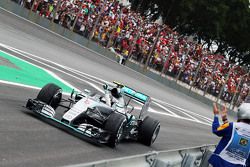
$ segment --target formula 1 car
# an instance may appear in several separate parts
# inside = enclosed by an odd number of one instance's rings
[[[34,112],[38,117],[51,124],[74,134],[79,137],[103,144],[107,144],[111,147],[116,147],[119,142],[123,139],[131,139],[142,143],[148,146],[154,143],[160,130],[160,122],[149,116],[144,116],[148,109],[151,100],[150,97],[121,84],[114,82],[114,84],[108,87],[119,87],[123,96],[126,101],[125,107],[127,112],[121,112],[107,105],[103,95],[97,94],[85,89],[84,92],[77,92],[73,90],[70,97],[63,99],[62,96],[62,89],[58,86],[52,83],[45,85],[40,91],[35,99],[29,99],[26,104],[26,108]],[[141,105],[141,108],[137,113],[138,107],[136,106]],[[58,114],[60,109],[64,111],[60,114]],[[134,103],[134,106],[130,105]]]

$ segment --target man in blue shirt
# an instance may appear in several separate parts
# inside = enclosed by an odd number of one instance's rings
[[[239,106],[237,114],[238,119],[237,122],[228,122],[227,117],[227,110],[225,106],[221,112],[221,117],[224,124],[220,125],[219,120],[219,112],[217,104],[214,104],[213,110],[214,112],[214,119],[213,123],[212,128],[213,133],[222,138],[216,148],[209,160],[209,163],[214,167],[243,167],[248,166],[247,161],[249,157],[250,143],[250,103],[244,103]]]

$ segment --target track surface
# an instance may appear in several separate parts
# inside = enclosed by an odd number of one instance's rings
[[[112,149],[106,146],[98,146],[88,143],[66,133],[37,119],[28,111],[23,106],[28,98],[36,96],[38,90],[1,84],[0,85],[0,166],[58,166],[81,163],[144,153],[154,150],[165,150],[197,146],[205,144],[215,144],[219,140],[211,134],[211,127],[200,123],[161,114],[148,113],[161,121],[161,130],[158,138],[151,148],[134,142],[125,142],[120,144],[117,149]],[[8,45],[60,64],[108,81],[116,80],[128,85],[157,99],[191,111],[212,119],[212,112],[211,107],[205,105],[191,98],[164,86],[154,81],[99,55],[93,53],[42,29],[1,10],[0,11],[0,35],[1,43]],[[86,81],[93,83],[93,81],[88,78],[75,74],[80,80],[42,64],[0,47],[1,49],[41,66],[52,71],[76,87],[81,89],[86,88],[94,90]],[[164,106],[173,112],[181,116],[180,110],[169,107],[169,104]],[[153,104],[152,108],[161,110],[161,112],[169,113]],[[73,71],[68,71],[64,69],[67,72],[73,75]],[[43,62],[53,66],[53,64],[48,62]],[[97,84],[99,88],[102,85]]]

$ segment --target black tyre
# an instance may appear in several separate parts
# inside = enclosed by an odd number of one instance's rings
[[[104,129],[110,132],[111,134],[110,139],[109,137],[108,145],[113,148],[117,146],[117,145],[120,141],[122,136],[123,128],[124,124],[126,120],[125,116],[118,113],[112,112],[109,117],[106,121],[104,127]]]
[[[48,83],[50,84],[45,85],[40,91],[37,96],[37,100],[41,101],[49,105],[54,109],[56,109],[61,101],[62,95],[62,89],[58,86],[52,83]]]
[[[160,129],[160,123],[159,121],[152,118],[148,116],[142,121],[142,122],[139,128],[139,133],[138,138],[139,142],[140,142],[148,146],[152,145],[156,139],[159,133]]]

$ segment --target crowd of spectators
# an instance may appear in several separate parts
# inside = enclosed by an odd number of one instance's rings
[[[208,93],[217,97],[221,94],[220,98],[230,103],[235,95],[234,104],[239,104],[247,95],[249,91],[249,78],[246,71],[242,68],[229,63],[222,55],[214,55],[209,49],[205,49],[201,44],[189,39],[189,37],[183,36],[166,25],[160,25],[147,19],[135,11],[130,10],[129,6],[124,6],[115,0],[16,0],[21,5],[56,23],[61,25],[66,28],[71,29],[77,33],[96,42],[104,47],[112,48],[117,52],[125,57],[144,64],[148,61],[148,66],[158,71],[163,75],[168,75],[180,80],[196,88],[203,90],[204,94]]]

